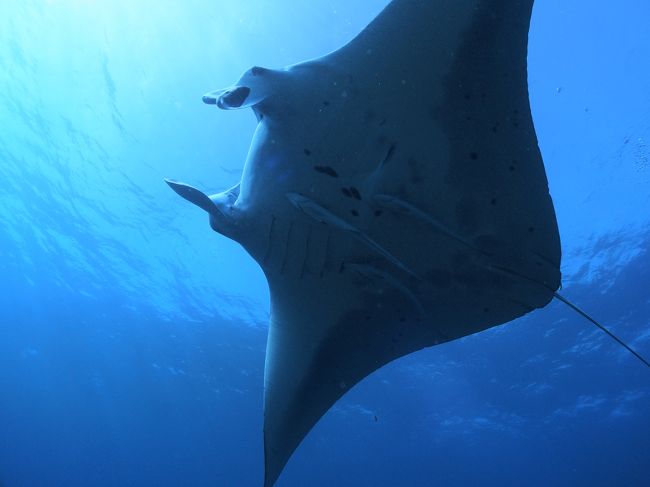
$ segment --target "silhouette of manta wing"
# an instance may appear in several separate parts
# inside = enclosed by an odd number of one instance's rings
[[[205,95],[204,101],[224,109],[253,108],[259,120],[238,192],[205,197],[176,183],[177,191],[209,212],[213,228],[239,241],[261,266],[269,282],[272,309],[265,370],[265,421],[266,487],[273,485],[295,448],[324,413],[352,386],[386,363],[418,349],[471,334],[511,320],[548,303],[559,285],[560,246],[555,216],[530,111],[527,86],[527,40],[533,0],[394,0],[364,31],[343,48],[324,57],[278,70],[253,67],[232,87]]]
[[[315,90],[291,123],[307,126],[311,132],[286,144],[286,159],[296,154],[305,173],[286,191],[303,196],[301,204],[291,201],[299,212],[277,211],[274,232],[279,243],[263,266],[269,281],[272,301],[272,319],[267,350],[265,392],[266,486],[272,485],[295,448],[324,413],[354,384],[391,360],[427,346],[470,334],[511,320],[548,303],[559,284],[560,244],[554,211],[532,121],[527,92],[527,40],[532,1],[401,1],[393,1],[367,29],[345,47],[327,57],[290,68],[300,92]],[[324,72],[330,86],[313,81],[312,71]]]

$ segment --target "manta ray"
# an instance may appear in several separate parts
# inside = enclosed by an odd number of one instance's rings
[[[557,293],[561,282],[561,248],[557,222],[530,110],[527,80],[527,43],[533,0],[393,0],[358,36],[342,48],[323,57],[276,70],[256,66],[244,73],[233,86],[206,94],[202,101],[224,110],[251,108],[258,122],[240,182],[229,190],[209,196],[187,184],[166,180],[176,192],[208,213],[211,229],[240,243],[261,267],[269,283],[271,307],[264,381],[265,487],[273,486],[294,450],[324,413],[349,389],[378,368],[407,354],[503,324],[548,304],[556,296],[615,338],[611,333]]]

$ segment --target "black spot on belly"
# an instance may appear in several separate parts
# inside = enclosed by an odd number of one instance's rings
[[[304,154],[308,156],[309,156],[313,153],[310,150],[305,148],[304,150]]]
[[[383,211],[381,210],[375,210],[374,213],[375,217],[376,215],[377,217],[382,215],[383,213]]]
[[[344,187],[340,189],[345,196],[359,200],[362,200],[361,195],[359,191],[354,187],[352,187],[348,188]]]
[[[359,216],[359,212],[357,210],[353,209],[352,208],[351,213],[354,217]]]
[[[470,154],[470,158],[473,160],[477,160],[478,158],[478,154],[475,152],[471,152]]]
[[[338,177],[338,174],[332,167],[328,166],[314,166],[314,170],[320,173],[336,178]]]
[[[323,105],[328,106],[330,106],[330,102],[326,100],[326,101],[323,102]]]

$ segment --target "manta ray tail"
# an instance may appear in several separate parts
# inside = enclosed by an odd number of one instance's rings
[[[539,285],[551,291],[554,297],[599,328],[631,353],[647,366],[650,367],[650,362],[619,338],[603,325],[559,293],[553,290],[541,282],[535,280],[509,269],[493,265],[489,265],[489,269],[505,273],[509,275],[516,276],[527,281],[529,281]]]
[[[647,360],[614,334],[604,326],[574,304],[555,291],[554,296],[560,301],[588,320],[625,348],[647,366],[650,368],[650,364]]]

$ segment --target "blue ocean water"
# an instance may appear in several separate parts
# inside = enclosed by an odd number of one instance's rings
[[[177,177],[216,193],[237,182],[256,121],[249,112],[220,112],[201,103],[201,94],[230,84],[252,65],[278,67],[326,54],[348,41],[384,7],[388,0],[247,1],[1,0],[0,17],[0,486],[255,486],[263,481],[262,416],[263,366],[268,314],[268,291],[261,271],[239,246],[211,231],[203,214],[178,199],[163,183],[163,177]],[[320,421],[289,462],[277,486],[650,486],[650,371],[604,334],[560,304],[554,303],[517,321],[400,359],[375,373],[354,388]],[[603,322],[646,357],[650,353],[650,5],[646,0],[596,1],[537,0],[533,17],[529,50],[529,82],[533,113],[562,235],[564,294]]]

